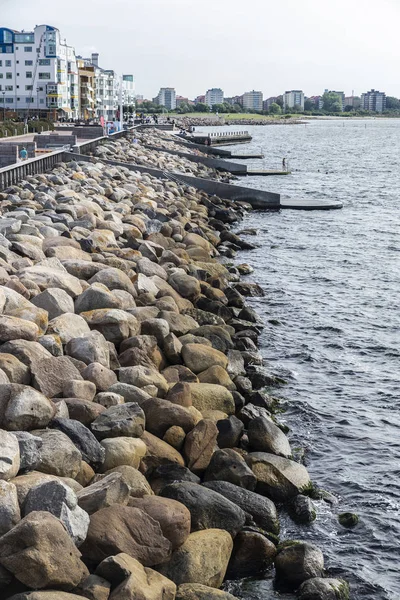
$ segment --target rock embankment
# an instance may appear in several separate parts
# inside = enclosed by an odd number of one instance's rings
[[[132,134],[142,145],[155,146],[167,150],[177,151],[198,156],[209,157],[206,153],[200,151],[196,148],[181,145],[174,140],[174,136],[161,130],[148,129],[142,130],[138,129]]]
[[[218,171],[200,163],[193,162],[184,157],[177,156],[160,151],[148,148],[139,142],[135,143],[131,140],[124,138],[117,140],[110,140],[97,147],[94,152],[94,156],[99,159],[127,162],[136,165],[144,166],[174,173],[182,173],[193,176],[220,181],[228,182],[234,178],[231,174]]]
[[[262,388],[277,381],[263,369],[256,343],[263,326],[255,312],[246,306],[245,297],[263,293],[256,284],[240,282],[240,273],[250,272],[249,266],[223,266],[222,259],[247,245],[229,230],[245,209],[193,189],[94,161],[58,165],[51,173],[34,176],[0,193],[0,532],[0,597],[15,600],[206,600],[235,598],[219,589],[225,580],[262,574],[266,570],[276,568],[277,583],[291,590],[300,589],[300,598],[345,598],[346,584],[324,577],[323,554],[310,543],[278,546],[279,513],[286,505],[302,499],[311,482],[305,467],[293,460],[289,443],[273,413],[273,400]]]

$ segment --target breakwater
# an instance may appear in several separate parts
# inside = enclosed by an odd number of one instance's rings
[[[288,591],[300,588],[300,599],[311,595],[347,597],[346,583],[325,576],[323,553],[312,544],[279,539],[279,517],[288,510],[295,521],[312,522],[316,512],[309,495],[317,494],[305,467],[296,460],[279,419],[279,406],[272,392],[284,383],[264,366],[256,344],[264,326],[257,313],[248,306],[245,298],[265,295],[261,287],[240,277],[253,271],[247,264],[231,264],[237,254],[256,245],[231,231],[250,207],[218,198],[184,185],[102,163],[98,157],[89,162],[59,163],[49,173],[33,175],[1,192],[1,267],[0,372],[3,505],[0,544],[2,596],[41,600],[41,593],[27,590],[55,590],[60,600],[66,590],[73,597],[134,598],[139,594],[150,599],[234,598],[231,593],[215,591],[228,580],[274,572],[277,586]]]

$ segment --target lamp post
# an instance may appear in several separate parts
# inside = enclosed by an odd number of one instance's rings
[[[39,121],[40,119],[40,114],[39,101],[39,97],[40,87],[38,86],[36,87],[37,99],[37,106],[38,111],[37,113]]]
[[[5,108],[5,96],[6,92],[4,91],[2,91],[3,99],[3,122],[5,122],[5,117],[6,113]]]

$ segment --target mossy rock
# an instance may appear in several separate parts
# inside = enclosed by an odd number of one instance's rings
[[[338,515],[338,518],[339,522],[343,527],[348,528],[352,528],[356,526],[359,522],[359,518],[357,514],[349,512],[345,512]]]

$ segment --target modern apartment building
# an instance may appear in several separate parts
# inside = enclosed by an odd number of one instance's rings
[[[260,91],[256,91],[252,90],[254,91],[247,92],[243,94],[243,108],[248,110],[263,111],[263,93]]]
[[[172,110],[176,109],[176,93],[174,88],[160,88],[159,94],[156,99],[158,106],[164,106],[167,110]]]
[[[54,118],[62,116],[66,118],[77,118],[79,110],[79,89],[77,62],[74,48],[68,45],[61,37],[60,31],[56,28],[48,25],[35,26],[34,32],[17,31],[6,28],[0,28],[0,108],[5,108],[10,113],[16,113],[21,116],[38,115]]]
[[[205,97],[205,103],[211,108],[215,105],[224,103],[224,93],[222,89],[218,88],[212,88],[207,91]]]
[[[135,106],[135,87],[134,78],[132,74],[124,74],[122,83],[123,87],[123,106]]]
[[[92,83],[86,81],[87,73],[83,74],[83,83],[88,83],[89,89],[84,85],[81,89],[82,92],[87,91],[87,94],[81,97],[81,108],[80,117],[86,119],[94,118],[99,119],[103,117],[105,121],[115,120],[119,111],[120,97],[120,81],[115,72],[116,71],[104,69],[99,66],[99,53],[92,53],[91,58],[86,58],[78,57],[79,62],[83,64],[83,70],[90,71],[94,76]]]
[[[95,90],[96,86],[95,77],[95,70],[94,66],[86,63],[84,59],[78,57],[77,61],[79,81],[79,118],[86,120],[94,119],[96,116],[96,101]]]
[[[383,112],[386,108],[386,94],[373,89],[368,92],[361,95],[361,109],[379,113]]]
[[[299,90],[292,90],[286,91],[283,95],[283,106],[284,110],[299,107],[304,111],[304,95],[303,91]]]

